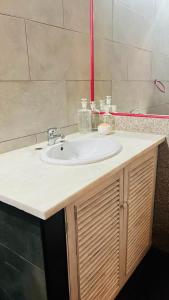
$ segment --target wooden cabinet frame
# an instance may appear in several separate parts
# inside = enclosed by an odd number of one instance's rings
[[[157,149],[154,149],[145,154],[140,158],[136,159],[123,169],[116,173],[112,172],[102,178],[103,179],[98,180],[92,185],[86,188],[76,196],[74,203],[68,206],[65,211],[66,213],[67,235],[67,246],[69,273],[69,283],[70,299],[73,300],[87,299],[80,296],[80,288],[78,264],[78,245],[77,234],[78,230],[77,225],[77,215],[76,208],[88,201],[97,194],[98,199],[102,191],[118,180],[119,182],[119,230],[120,234],[119,243],[119,288],[112,293],[107,299],[103,296],[97,299],[103,300],[115,299],[120,290],[124,285],[151,246],[152,226],[152,217],[148,231],[150,237],[148,245],[141,254],[137,261],[135,262],[131,271],[127,274],[127,258],[129,215],[130,185],[133,190],[133,184],[136,184],[136,191],[140,184],[140,189],[143,186],[142,181],[146,181],[150,173],[151,193],[150,199],[151,203],[151,216],[153,216],[153,209],[156,172],[157,153]],[[137,176],[130,178],[132,175],[132,170],[135,170]],[[144,197],[142,197],[143,204],[141,204],[144,208]],[[95,297],[89,299],[95,300],[97,298]],[[139,181],[142,175],[144,175],[143,178]],[[132,228],[132,223],[129,227]],[[133,205],[137,205],[137,203]]]

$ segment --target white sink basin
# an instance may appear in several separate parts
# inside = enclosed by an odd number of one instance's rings
[[[57,144],[53,146],[50,146],[43,150],[41,154],[41,159],[46,162],[53,164],[62,165],[75,165],[88,164],[104,160],[113,156],[117,154],[122,150],[122,145],[112,139],[112,137],[101,137],[99,138],[91,138],[81,139],[66,141],[62,144]]]

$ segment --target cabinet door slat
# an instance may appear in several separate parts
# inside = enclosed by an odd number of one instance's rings
[[[83,220],[83,215],[84,217],[83,210],[85,209],[86,215],[90,214],[92,209],[94,208],[94,209],[101,203],[103,203],[103,200],[107,199],[110,196],[108,195],[112,196],[112,188],[113,190],[113,194],[114,198],[118,197],[119,195],[119,186],[118,186],[113,189],[112,187],[106,194],[106,192],[98,197],[97,201],[92,202],[92,198],[91,201],[91,206],[87,205],[86,207],[82,209],[79,209],[78,212],[80,219]]]
[[[93,254],[94,249],[96,249],[98,245],[102,243],[102,245],[104,244],[106,240],[108,240],[111,235],[111,233],[105,233],[102,227],[102,234],[99,238],[99,234],[97,239],[97,236],[95,239],[91,240],[89,240],[87,244],[84,245],[83,249],[82,251],[82,247],[80,247],[81,249],[81,253],[83,256],[82,263],[84,259],[85,260],[86,255],[88,257]],[[115,227],[117,228],[113,237],[116,237],[116,235],[114,235],[119,233],[119,228],[117,227],[118,223],[118,221],[115,222],[117,223],[113,226],[117,226]],[[107,227],[108,228],[109,224]]]
[[[81,222],[78,222],[78,227],[81,232],[84,232],[91,228],[91,226],[97,223],[101,223],[100,222],[101,217],[105,215],[107,213],[111,211],[111,212],[113,211],[111,210],[112,206],[116,209],[117,207],[117,203],[119,202],[119,198],[116,199],[116,203],[115,204],[113,203],[112,205],[112,200],[111,197],[103,204],[105,205],[100,205],[98,209],[92,213],[90,217],[86,216],[86,219],[84,219],[82,225]],[[93,218],[93,213],[95,216],[95,218]]]
[[[120,190],[121,189],[120,178],[116,180],[112,180],[112,184],[104,187],[104,193],[97,193],[85,203],[80,204],[76,203],[75,207],[76,223],[77,245],[78,275],[79,273],[79,285],[80,299],[83,300],[103,299],[108,294],[114,295],[115,291],[119,288],[120,282],[120,201],[121,197]]]
[[[131,170],[130,175],[131,181],[133,177],[138,176],[145,170],[146,170],[146,169],[149,165],[153,165],[154,164],[154,160],[153,156],[151,160],[151,158],[149,158],[141,163],[140,165],[135,167]]]
[[[96,197],[98,202],[100,198],[101,200],[103,196],[104,198],[104,195],[108,195],[109,192],[113,189],[115,192],[117,188],[119,191],[119,185],[118,181],[114,181],[111,185],[110,183],[105,189],[104,187],[102,191],[100,191],[98,195],[95,195],[89,198],[78,206],[79,217],[81,215],[81,211],[83,216],[83,209],[87,210],[87,206],[90,210],[90,205],[94,204],[96,199]]]

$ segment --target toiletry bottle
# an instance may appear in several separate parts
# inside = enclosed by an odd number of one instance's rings
[[[111,112],[115,112],[113,113],[117,112],[117,105],[112,105],[111,108],[112,106]]]
[[[105,105],[105,113],[103,115],[103,123],[105,124],[109,124],[111,127],[111,131],[114,131],[115,129],[115,119],[113,115],[109,112],[109,108],[110,109],[108,105]]]
[[[107,109],[104,110],[106,111],[112,112],[112,97],[110,96],[106,96],[106,105]]]
[[[100,102],[100,123],[103,123],[103,114],[105,111],[105,103],[106,103],[104,99],[101,99]]]
[[[81,99],[82,108],[78,110],[78,128],[79,132],[84,133],[90,132],[92,130],[91,115],[91,109],[90,111],[87,107],[87,99]]]
[[[97,131],[99,123],[100,123],[100,112],[96,107],[96,105],[94,101],[92,101],[91,103],[90,101],[91,111],[91,115],[92,129],[93,131]]]

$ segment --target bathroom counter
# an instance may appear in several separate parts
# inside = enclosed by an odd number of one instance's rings
[[[122,144],[123,148],[119,154],[109,159],[99,162],[87,165],[73,166],[62,166],[52,165],[41,161],[40,155],[40,151],[35,150],[35,148],[42,147],[46,147],[47,143],[43,143],[13,151],[0,155],[0,201],[15,207],[39,218],[45,220],[47,219],[71,203],[80,192],[83,192],[83,189],[89,186],[102,177],[111,172],[116,172],[124,167],[132,161],[165,141],[165,136],[161,135],[125,132],[118,131],[112,134],[112,138]],[[77,133],[67,137],[68,140],[76,138],[81,135]],[[91,133],[84,137],[93,136],[100,138],[97,133]]]

